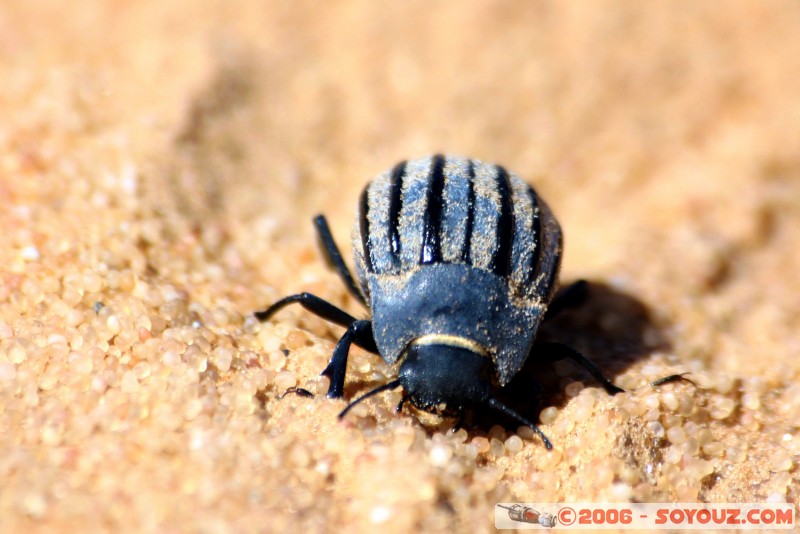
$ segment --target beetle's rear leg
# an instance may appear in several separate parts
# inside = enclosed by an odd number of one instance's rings
[[[320,241],[328,263],[335,268],[350,293],[365,306],[367,306],[366,299],[358,287],[353,277],[344,261],[339,249],[334,240],[326,219],[323,215],[319,215],[314,218],[314,224],[317,230]]]
[[[544,320],[551,320],[565,310],[571,308],[578,306],[587,300],[589,285],[586,280],[578,280],[558,293],[550,303],[544,316]]]
[[[544,342],[535,343],[533,349],[538,360],[544,359],[549,362],[555,362],[566,358],[570,359],[588,371],[604,388],[611,396],[625,391],[611,383],[594,364],[579,352],[571,347],[560,343]]]

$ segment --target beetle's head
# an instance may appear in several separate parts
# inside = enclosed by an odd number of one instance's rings
[[[350,403],[339,415],[341,419],[355,405],[368,398],[381,392],[402,386],[413,405],[423,410],[444,415],[459,415],[465,411],[480,407],[491,408],[533,429],[542,439],[548,449],[553,448],[546,436],[530,421],[504,404],[492,395],[492,360],[482,348],[468,340],[446,336],[432,335],[424,341],[420,338],[407,346],[397,379],[373,389]]]
[[[399,372],[399,381],[412,404],[422,410],[445,415],[454,415],[462,413],[465,409],[485,403],[490,394],[490,383],[492,368],[491,359],[477,352],[464,347],[438,344],[413,344],[408,347]]]

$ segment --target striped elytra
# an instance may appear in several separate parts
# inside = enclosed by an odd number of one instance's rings
[[[357,271],[366,294],[368,274],[389,275],[412,272],[422,265],[439,263],[462,264],[490,272],[507,280],[511,294],[521,298],[549,302],[554,288],[561,258],[561,230],[547,205],[528,184],[501,166],[458,157],[438,155],[401,162],[369,183],[362,192],[358,217],[354,232],[354,243]]]

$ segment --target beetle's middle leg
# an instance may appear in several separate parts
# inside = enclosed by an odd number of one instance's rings
[[[278,301],[265,310],[254,313],[256,318],[262,321],[266,321],[281,309],[290,304],[297,303],[307,310],[326,320],[348,328],[337,344],[329,364],[321,374],[330,378],[330,384],[327,396],[331,398],[342,397],[347,360],[351,343],[371,352],[377,353],[377,347],[374,340],[371,321],[365,320],[359,320],[332,304],[310,293],[301,293],[288,296]]]
[[[288,296],[276,302],[268,308],[266,310],[255,312],[255,317],[262,322],[267,320],[287,305],[294,303],[298,303],[304,308],[322,318],[341,326],[349,328],[359,320],[332,304],[310,293],[306,292]],[[353,337],[351,342],[366,350],[377,354],[378,351],[372,336],[362,336]]]
[[[326,320],[341,326],[346,327],[356,321],[356,318],[325,300],[310,293],[305,292],[288,296],[281,299],[270,306],[265,310],[255,312],[255,317],[260,321],[266,321],[286,306],[290,304],[297,303],[307,310]]]
[[[544,360],[550,362],[555,362],[566,358],[570,359],[588,371],[604,388],[611,396],[625,391],[611,383],[594,364],[579,352],[571,347],[562,343],[546,342],[540,342],[534,344],[532,351],[538,361]]]

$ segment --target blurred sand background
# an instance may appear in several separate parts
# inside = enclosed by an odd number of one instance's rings
[[[493,531],[496,501],[766,501],[799,503],[800,489],[800,340],[800,4],[791,1],[595,2],[370,2],[4,1],[0,11],[0,531],[144,532],[429,531]],[[536,185],[563,224],[567,246],[561,279],[593,282],[588,305],[565,315],[542,335],[568,341],[594,359],[620,386],[637,391],[610,398],[577,367],[561,364],[537,372],[546,386],[541,427],[557,447],[550,453],[527,430],[492,426],[449,434],[453,422],[407,410],[396,416],[397,391],[365,403],[340,424],[335,416],[345,403],[324,399],[325,381],[318,378],[341,331],[297,308],[261,326],[251,314],[285,294],[306,289],[364,316],[317,253],[310,218],[325,212],[349,261],[349,230],[362,185],[397,161],[438,151],[501,163]],[[347,399],[395,375],[378,358],[355,349],[350,359]],[[693,380],[652,388],[645,384],[665,374],[687,371]],[[319,393],[314,399],[279,395],[295,384]]]

